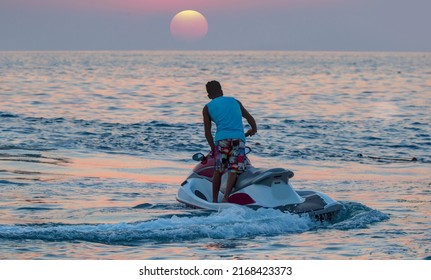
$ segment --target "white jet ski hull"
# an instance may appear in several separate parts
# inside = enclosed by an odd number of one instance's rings
[[[217,211],[239,205],[256,209],[259,208],[273,208],[297,214],[302,214],[306,213],[312,217],[316,217],[321,220],[326,218],[326,216],[332,216],[342,208],[341,204],[321,192],[309,190],[305,191],[294,191],[289,182],[273,182],[271,186],[267,186],[258,184],[253,184],[237,191],[234,190],[229,199],[230,203],[212,203],[212,182],[205,178],[191,178],[189,177],[182,185],[177,194],[176,199],[190,207]],[[218,201],[221,201],[223,194],[223,187],[219,193]]]

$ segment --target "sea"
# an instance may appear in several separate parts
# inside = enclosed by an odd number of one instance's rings
[[[228,51],[45,51],[41,52],[0,52],[0,259],[5,260],[359,260],[423,260],[431,258],[431,53],[359,52]],[[209,100],[204,85],[211,80],[221,81],[225,96],[237,97],[254,117],[258,125],[258,134],[246,140],[251,152],[248,156],[255,167],[267,168],[280,167],[292,170],[295,175],[290,181],[295,189],[320,191],[341,202],[344,207],[332,222],[324,222],[273,209],[251,209],[238,206],[218,211],[192,209],[176,201],[177,191],[196,163],[191,158],[194,153],[210,151],[204,136],[202,109]]]

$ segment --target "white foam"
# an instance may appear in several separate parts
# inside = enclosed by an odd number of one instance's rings
[[[254,210],[244,207],[233,207],[205,215],[183,216],[174,216],[134,223],[75,225],[60,225],[56,224],[0,226],[0,239],[36,239],[52,241],[67,241],[80,240],[92,242],[110,243],[145,242],[178,242],[201,239],[221,239],[252,238],[258,236],[271,236],[305,232],[318,228],[345,230],[367,227],[369,224],[387,219],[387,215],[357,203],[346,203],[347,213],[342,214],[345,218],[333,224],[322,223],[312,220],[307,216],[301,216],[272,209],[262,209]]]
[[[190,240],[206,238],[217,239],[252,237],[260,235],[275,235],[302,232],[309,230],[313,227],[313,222],[307,217],[302,217],[288,213],[283,213],[277,210],[269,209],[260,209],[256,211],[242,207],[234,207],[206,216],[181,217],[175,216],[131,224],[125,223],[93,225],[80,225],[8,226],[2,226],[0,237],[4,238],[19,239],[26,238],[48,240],[83,240],[93,242],[109,243],[146,240],[166,242]]]

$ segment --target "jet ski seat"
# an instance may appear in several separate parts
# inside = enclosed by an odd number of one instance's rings
[[[239,190],[249,185],[253,184],[257,184],[266,185],[269,187],[272,185],[273,181],[282,181],[287,184],[289,178],[293,178],[294,174],[291,170],[289,170],[282,168],[274,168],[270,169],[249,167],[243,173],[238,176],[237,181],[235,185],[234,190],[235,191]]]

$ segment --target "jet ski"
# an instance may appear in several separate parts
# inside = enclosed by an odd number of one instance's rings
[[[262,208],[272,208],[296,214],[306,214],[314,219],[321,220],[331,220],[337,212],[342,209],[342,204],[323,193],[312,190],[294,190],[289,180],[295,175],[292,171],[284,168],[273,168],[269,169],[259,168],[255,168],[251,163],[247,156],[245,161],[246,170],[238,176],[227,203],[221,203],[226,188],[227,174],[223,174],[217,203],[212,203],[212,179],[214,171],[214,159],[210,153],[206,156],[201,153],[195,153],[192,158],[198,162],[191,173],[181,185],[176,196],[177,201],[190,207],[217,211],[237,205],[248,207],[255,209]],[[251,150],[247,146],[247,155]]]

